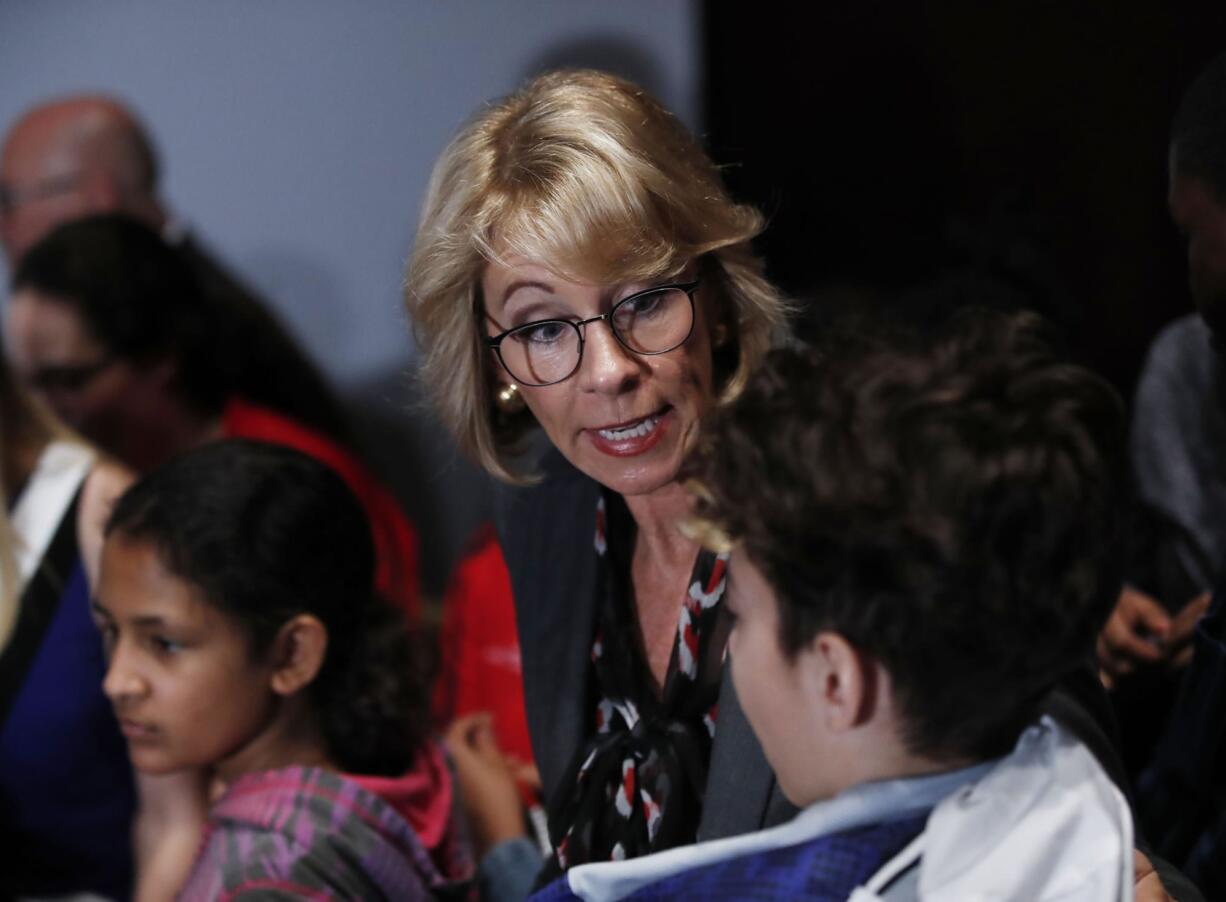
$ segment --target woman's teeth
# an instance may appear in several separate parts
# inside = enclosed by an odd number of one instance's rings
[[[634,426],[623,429],[599,429],[598,434],[603,438],[610,441],[620,441],[643,437],[651,433],[657,425],[660,419],[660,415],[654,415],[646,418]]]

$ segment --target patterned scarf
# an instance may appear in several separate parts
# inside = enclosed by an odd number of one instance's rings
[[[662,691],[657,695],[639,639],[630,574],[635,525],[620,496],[612,495],[599,501],[595,542],[601,599],[591,657],[597,695],[593,734],[576,756],[562,782],[575,788],[569,795],[561,795],[550,814],[549,825],[559,871],[589,861],[622,860],[694,842],[701,814],[714,731],[724,652],[730,624],[720,603],[725,587],[726,556],[700,551],[685,595],[678,599],[679,623]]]

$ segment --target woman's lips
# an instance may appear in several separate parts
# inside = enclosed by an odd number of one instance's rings
[[[589,429],[585,430],[594,447],[602,453],[616,457],[627,457],[642,454],[657,444],[665,434],[671,423],[671,408],[666,408],[646,417],[623,423]]]

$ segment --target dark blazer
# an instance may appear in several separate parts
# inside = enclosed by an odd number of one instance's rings
[[[594,533],[599,486],[570,466],[556,450],[549,450],[541,461],[542,482],[534,487],[503,489],[495,501],[495,522],[511,578],[521,650],[526,711],[533,748],[547,800],[552,801],[565,770],[582,743],[591,712],[590,655],[597,597]],[[697,838],[707,840],[761,829],[789,820],[797,811],[782,795],[761,748],[737,700],[727,666],[721,688],[719,718],[712,751],[705,802]],[[1112,736],[1109,706],[1093,673],[1078,671],[1050,695],[1043,708],[1078,736],[1094,752],[1113,779],[1130,795]],[[1195,902],[1202,898],[1190,882],[1170,865],[1150,855],[1169,893],[1181,902]]]

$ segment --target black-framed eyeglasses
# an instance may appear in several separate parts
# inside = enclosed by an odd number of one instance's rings
[[[577,371],[581,363],[587,325],[603,320],[607,322],[616,340],[630,352],[647,356],[664,354],[680,346],[690,337],[694,322],[694,294],[700,283],[696,281],[663,285],[632,294],[618,301],[607,313],[582,320],[549,319],[530,322],[505,331],[488,339],[486,343],[494,351],[505,370],[518,384],[535,387],[550,385],[563,381]]]
[[[31,388],[45,392],[77,392],[83,390],[99,375],[117,361],[117,355],[107,354],[99,359],[87,364],[63,365],[53,365],[37,368],[29,374],[27,381]]]

